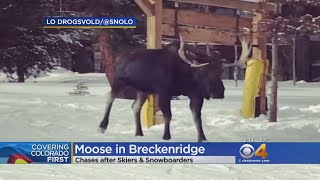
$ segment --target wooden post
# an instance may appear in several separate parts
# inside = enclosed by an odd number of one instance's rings
[[[259,96],[256,100],[256,106],[255,117],[257,117],[262,114],[266,114],[267,112],[267,99],[266,94],[267,74],[268,70],[267,53],[267,41],[266,36],[262,33],[264,32],[259,32],[258,27],[258,23],[264,18],[262,14],[256,13],[255,12],[255,16],[253,18],[253,41],[252,41],[254,45],[257,45],[257,47],[253,47],[253,52],[252,54],[253,58],[260,59],[264,61],[266,63],[264,75],[262,75],[261,80],[259,92]]]
[[[161,42],[162,40],[162,0],[151,1],[147,0],[135,0],[136,2],[145,13],[147,16],[147,48],[150,49],[158,49],[162,48]],[[156,112],[159,111],[157,97],[154,95],[150,95],[144,105],[143,105],[141,113],[142,121],[143,126],[148,128],[156,124],[158,124],[163,123],[162,116],[160,115],[156,115]]]
[[[278,49],[277,40],[278,36],[276,31],[274,35],[273,33],[272,46],[272,83],[271,96],[270,115],[270,122],[276,122],[277,120],[277,98],[278,78]]]
[[[238,46],[237,48],[239,38],[237,37],[239,32],[239,24],[240,12],[239,10],[235,10],[236,20],[236,39],[234,45],[235,58],[234,62],[236,63],[238,60]],[[239,68],[237,67],[234,68],[234,73],[235,87],[239,86],[238,85],[238,82]]]

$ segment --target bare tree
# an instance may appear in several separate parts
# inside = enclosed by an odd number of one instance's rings
[[[267,14],[267,18],[263,19],[259,24],[259,31],[265,32],[266,35],[272,38],[272,70],[271,74],[272,80],[271,96],[270,113],[270,122],[277,122],[277,110],[278,102],[277,104],[278,88],[278,45],[281,43],[291,44],[294,53],[295,53],[295,40],[297,36],[305,35],[320,34],[320,16],[315,16],[315,17],[310,14],[309,10],[313,8],[314,12],[320,12],[320,0],[269,0],[269,2],[277,3],[278,7],[287,7],[288,11],[280,13],[277,12],[273,13],[266,12],[264,9],[258,10],[258,13]],[[295,72],[293,72],[293,79],[295,82]],[[294,58],[295,54],[292,56]],[[293,63],[295,63],[294,59]]]
[[[277,40],[278,40],[277,36],[277,32],[276,31],[273,35],[272,42],[272,70],[271,74],[272,80],[271,99],[270,116],[270,122],[276,122],[277,120],[277,106],[278,82],[278,45]]]

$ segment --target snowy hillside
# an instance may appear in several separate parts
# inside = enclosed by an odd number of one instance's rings
[[[97,133],[97,128],[103,116],[106,101],[105,97],[110,88],[107,83],[105,74],[77,74],[60,69],[40,78],[28,80],[27,83],[4,83],[5,77],[0,73],[0,141],[115,141],[120,142],[129,141],[134,142],[149,141],[153,142],[162,141],[163,124],[144,130],[144,137],[134,137],[134,126],[133,113],[131,109],[132,100],[125,100],[117,99],[114,103],[107,132],[102,135]],[[292,82],[279,82],[279,122],[270,124],[265,116],[254,119],[246,120],[241,118],[239,114],[241,105],[242,87],[234,87],[234,81],[224,81],[226,88],[226,98],[222,100],[214,100],[206,101],[202,110],[204,130],[209,141],[241,141],[241,138],[250,137],[257,138],[267,138],[271,141],[286,141],[291,142],[320,141],[320,83],[306,83],[302,82],[293,87]],[[320,165],[202,165],[91,165],[44,165],[40,166],[34,165],[0,165],[0,180],[24,179],[115,179],[215,179],[307,179],[320,179]],[[191,113],[188,107],[188,100],[185,98],[172,101],[172,109],[173,117],[171,129],[172,141],[189,141],[193,142],[197,140],[195,127],[191,118]],[[79,80],[86,80],[91,95],[83,96],[71,96],[67,93],[72,91]]]

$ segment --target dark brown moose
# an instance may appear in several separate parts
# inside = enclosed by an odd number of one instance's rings
[[[100,124],[100,132],[104,133],[108,125],[111,108],[117,94],[121,92],[126,87],[131,87],[137,90],[137,97],[132,105],[135,121],[136,129],[135,136],[143,136],[140,118],[140,112],[143,105],[147,98],[148,94],[157,94],[159,98],[159,107],[165,120],[163,138],[165,140],[171,140],[170,127],[171,116],[172,117],[170,104],[172,96],[178,96],[182,95],[187,96],[190,100],[190,108],[196,128],[198,136],[198,142],[206,141],[206,137],[202,129],[201,111],[204,99],[224,99],[225,88],[221,76],[225,67],[232,67],[236,66],[244,68],[252,46],[247,44],[244,39],[241,39],[242,45],[242,53],[237,63],[227,64],[222,61],[217,60],[211,56],[202,56],[185,48],[185,44],[180,34],[180,45],[173,43],[166,46],[162,49],[136,49],[125,52],[118,56],[114,65],[114,77],[111,91],[108,94],[105,114],[103,119]]]

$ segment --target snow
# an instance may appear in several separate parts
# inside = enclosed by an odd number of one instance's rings
[[[307,108],[301,108],[300,111],[308,112],[319,113],[320,113],[320,104],[315,106],[310,106]]]
[[[117,142],[162,142],[163,125],[158,125],[148,129],[144,129],[144,137],[134,137],[134,122],[131,107],[132,100],[116,99],[111,112],[109,126],[105,134],[98,134],[97,130],[105,109],[106,93],[110,90],[104,73],[77,74],[60,68],[36,79],[28,79],[26,83],[7,83],[4,75],[0,72],[0,141],[94,141]],[[241,105],[242,87],[243,82],[240,81],[238,88],[234,86],[234,81],[225,80],[226,92],[226,98],[222,100],[215,100],[205,101],[202,113],[204,130],[209,141],[224,142],[237,142],[244,138],[266,138],[274,142],[284,141],[289,142],[309,142],[320,141],[320,96],[319,91],[320,83],[297,83],[295,87],[291,81],[279,82],[279,112],[278,123],[270,123],[267,116],[263,116],[253,119],[242,119],[239,114]],[[135,179],[233,179],[237,180],[246,179],[320,179],[320,165],[314,165],[194,165],[190,164],[186,165],[156,165],[152,164],[142,165],[127,165],[123,164],[111,165],[86,165],[41,165],[40,169],[32,165],[0,165],[0,180],[5,179],[59,179]],[[195,127],[192,120],[187,98],[183,97],[181,99],[172,101],[172,110],[173,116],[171,128],[172,138],[171,142],[193,142],[197,140]],[[87,84],[91,95],[83,96],[71,96],[67,93],[72,91],[79,80],[84,80]]]
[[[42,52],[42,54],[47,54],[47,51],[44,46],[35,46],[37,45],[33,46],[40,52]],[[39,53],[37,52],[36,52],[37,54]]]
[[[307,82],[303,80],[299,80],[301,81],[297,81],[296,83],[301,83],[299,84],[305,83]]]
[[[58,34],[58,35],[61,39],[67,43],[73,43],[73,42],[69,34]]]

